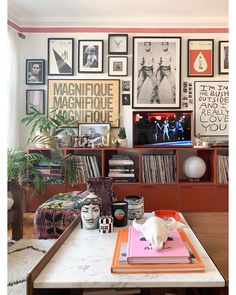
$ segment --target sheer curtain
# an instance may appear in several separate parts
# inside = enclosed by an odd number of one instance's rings
[[[19,149],[19,126],[20,122],[19,113],[20,108],[19,89],[19,49],[17,43],[18,36],[16,31],[8,27],[8,60],[7,64],[9,65],[8,69],[7,90],[8,91],[7,96],[8,96],[7,103],[7,147],[13,149]]]

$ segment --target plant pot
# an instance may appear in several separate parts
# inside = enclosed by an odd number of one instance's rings
[[[124,139],[118,139],[118,141],[120,145],[121,148],[126,148],[127,146],[127,139],[126,138]]]

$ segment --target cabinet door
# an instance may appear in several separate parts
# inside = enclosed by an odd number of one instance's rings
[[[141,187],[141,194],[144,198],[144,208],[146,212],[154,211],[156,210],[163,209],[178,210],[178,190],[176,185],[144,185],[144,183]]]
[[[226,185],[218,185],[217,188],[217,210],[220,211],[228,211],[228,186]]]
[[[50,185],[51,184],[47,185],[46,190],[44,194],[40,194],[32,195],[33,191],[31,188],[30,188],[28,192],[27,205],[27,211],[29,212],[36,211],[39,206],[44,202],[49,199],[56,194],[66,192],[66,187],[64,184]]]
[[[124,200],[124,197],[134,195],[140,195],[141,191],[140,189],[140,185],[138,184],[131,184],[115,183],[117,184],[113,184],[113,190],[118,200]]]
[[[216,209],[216,195],[215,186],[205,185],[180,185],[180,211],[215,211]]]
[[[66,192],[76,191],[80,191],[83,192],[87,190],[87,183],[79,183],[81,184],[77,184],[73,186],[72,186],[68,184],[67,183]]]

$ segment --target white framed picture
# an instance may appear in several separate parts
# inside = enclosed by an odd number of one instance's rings
[[[108,59],[108,75],[111,76],[127,76],[128,74],[128,57],[112,56],[111,55]]]

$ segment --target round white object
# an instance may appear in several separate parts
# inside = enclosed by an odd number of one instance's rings
[[[203,159],[197,156],[191,156],[184,161],[183,166],[183,170],[186,176],[190,178],[201,178],[204,174],[206,170],[206,165]]]

